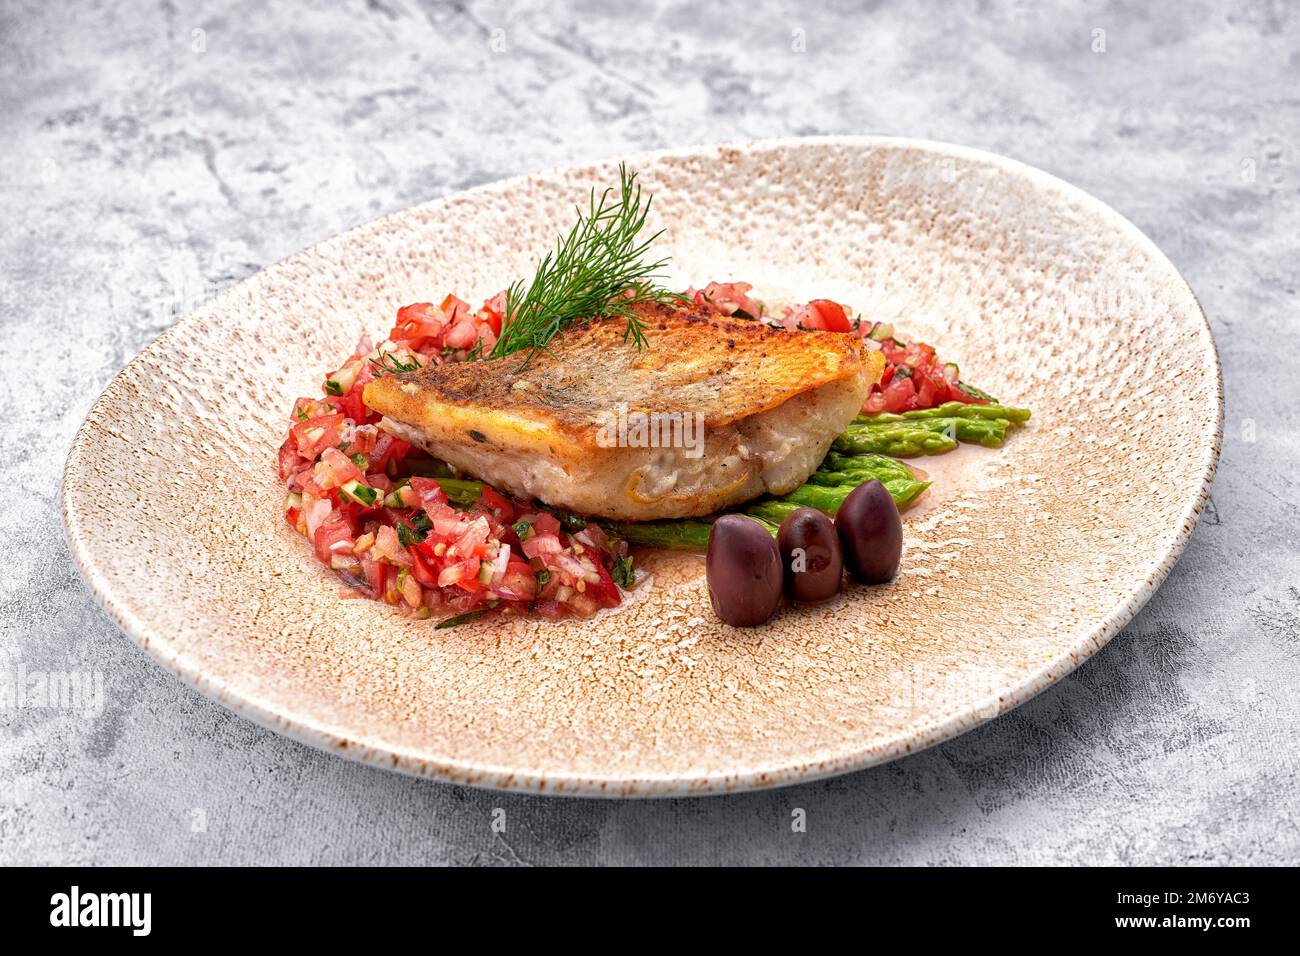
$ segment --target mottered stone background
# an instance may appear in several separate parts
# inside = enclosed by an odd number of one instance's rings
[[[0,863],[1284,863],[1300,857],[1297,717],[1300,713],[1300,487],[1296,482],[1300,201],[1300,13],[1280,3],[1013,4],[879,3],[814,14],[792,5],[667,2],[497,5],[386,0],[299,4],[2,0],[0,4],[0,349],[3,353],[0,666],[102,676],[103,713],[0,709]],[[70,562],[59,522],[58,480],[68,444],[94,397],[131,356],[196,303],[294,251],[376,215],[507,175],[637,149],[787,135],[885,132],[965,143],[1019,158],[1085,188],[1127,215],[1165,250],[1201,297],[1219,343],[1228,395],[1224,452],[1210,507],[1170,579],[1119,637],[1072,676],[1028,704],[956,740],[891,765],[820,783],[727,798],[624,803],[527,798],[451,787],[398,776],[323,755],[233,716],[160,670],[100,612]],[[806,811],[807,833],[790,832],[794,809]],[[506,832],[492,831],[494,809],[505,810]]]

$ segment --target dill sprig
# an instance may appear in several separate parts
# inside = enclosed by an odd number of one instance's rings
[[[598,195],[592,188],[588,210],[577,207],[577,221],[568,234],[558,239],[555,250],[543,256],[530,283],[516,282],[507,289],[504,321],[501,335],[486,357],[497,358],[527,350],[524,366],[543,351],[555,336],[577,320],[620,316],[627,322],[623,339],[642,349],[647,343],[642,322],[634,310],[636,306],[682,302],[682,296],[655,284],[668,260],[642,261],[651,245],[662,233],[662,229],[643,241],[638,238],[651,207],[651,196],[643,196],[635,174],[621,164],[619,190],[608,188]],[[470,358],[482,358],[481,349],[475,349]]]
[[[369,362],[374,368],[374,376],[379,379],[386,373],[397,374],[408,373],[419,369],[423,366],[414,355],[410,356],[409,362],[404,362],[391,352],[386,351],[381,353],[378,359],[370,357]]]

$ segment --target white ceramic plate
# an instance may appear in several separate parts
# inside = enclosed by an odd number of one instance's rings
[[[63,495],[70,549],[94,592],[131,638],[177,676],[246,717],[331,752],[442,780],[525,791],[621,796],[713,793],[779,785],[867,767],[944,740],[1031,697],[1076,667],[1119,630],[1164,579],[1191,533],[1215,470],[1222,424],[1221,383],[1214,345],[1195,297],[1166,258],[1129,222],[1083,192],[1016,162],[966,149],[903,139],[831,138],[695,148],[626,158],[652,192],[678,280],[747,279],[769,301],[833,298],[935,345],[972,382],[1035,414],[1002,448],[920,460],[936,485],[907,517],[903,572],[891,586],[850,590],[826,606],[783,612],[760,630],[729,630],[709,612],[700,558],[648,555],[654,581],[616,612],[582,624],[487,620],[444,631],[398,616],[377,602],[339,600],[337,584],[284,521],[274,459],[294,397],[311,394],[363,331],[382,335],[400,305],[455,293],[476,301],[526,274],[590,186],[612,181],[616,160],[504,181],[415,207],[347,232],[262,271],[178,323],[131,362],[97,401],[71,448]]]

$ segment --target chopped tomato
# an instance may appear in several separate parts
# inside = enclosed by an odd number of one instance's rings
[[[509,524],[514,518],[514,509],[509,500],[498,492],[489,486],[485,485],[481,494],[478,504],[492,513],[502,524]]]
[[[853,327],[843,306],[831,300],[825,299],[817,299],[793,310],[782,323],[790,328],[847,333],[852,331]]]
[[[896,374],[883,391],[885,399],[884,405],[886,411],[897,414],[917,407],[916,398],[916,389],[910,378]]]
[[[974,396],[969,394],[962,389],[959,384],[952,384],[949,389],[949,400],[970,404],[988,404],[987,399]]]
[[[752,286],[744,282],[711,282],[702,290],[688,289],[685,294],[695,305],[724,316],[746,319],[760,319],[765,311],[765,305],[749,296]]]
[[[879,383],[873,387],[862,408],[862,414],[897,413],[913,409],[933,408],[951,401],[987,404],[987,399],[977,398],[962,390],[955,365],[941,363],[932,347],[922,342],[904,343],[892,338],[892,330],[885,333],[885,337],[876,342],[872,335],[874,328],[865,334],[868,345],[882,352],[887,362]]]
[[[454,323],[468,316],[470,311],[469,304],[455,295],[449,294],[444,299],[440,306],[440,311]]]
[[[354,529],[343,512],[335,509],[316,530],[313,539],[313,543],[318,559],[327,566],[331,566],[333,557],[340,555],[351,556],[352,540]]]
[[[886,411],[886,400],[883,391],[878,390],[880,386],[875,386],[864,402],[861,411],[862,415],[873,415],[882,413]]]
[[[365,422],[368,411],[363,401],[363,391],[364,383],[353,386],[352,390],[338,400],[338,407],[341,413],[355,422]]]
[[[453,295],[448,295],[437,308],[432,303],[416,303],[399,310],[396,324],[389,335],[393,343],[400,343],[417,353],[433,353],[439,362],[444,359],[439,353],[446,349],[455,352],[469,351],[480,340],[484,347],[492,347],[500,333],[503,319],[504,292],[488,300],[477,313],[472,313],[467,303]]]
[[[431,345],[440,349],[443,334],[449,323],[449,317],[431,303],[416,303],[399,309],[396,323],[390,337],[394,342],[401,341],[414,350],[423,351],[424,347]]]
[[[539,532],[535,533],[522,542],[521,547],[524,554],[530,558],[534,558],[548,554],[558,554],[565,549],[557,534]]]
[[[387,589],[386,585],[391,571],[390,566],[374,560],[364,559],[361,564],[367,583],[376,596],[383,595]]]
[[[412,561],[411,572],[416,579],[424,588],[437,588],[437,577],[420,547],[410,547],[406,550]]]
[[[537,593],[537,581],[535,573],[529,565],[521,561],[512,560],[508,563],[504,577],[497,590],[514,596],[521,600],[532,601]]]
[[[294,423],[304,422],[312,418],[331,414],[336,410],[324,399],[316,399],[303,397],[296,400],[291,416]]]
[[[504,290],[486,301],[478,314],[479,318],[488,325],[495,337],[499,337],[501,333],[506,307],[507,292]]]
[[[327,448],[322,454],[319,463],[315,466],[314,475],[315,484],[322,490],[328,490],[339,487],[350,482],[360,480],[363,476],[355,463],[336,448]]]
[[[480,338],[485,338],[485,347],[495,342],[495,337],[490,327],[477,321],[472,316],[467,316],[451,326],[444,338],[444,347],[459,350],[472,348]]]
[[[617,606],[620,602],[617,586],[613,582],[611,575],[602,562],[593,562],[594,568],[600,579],[599,583],[587,585],[584,593],[601,608]]]
[[[327,448],[336,447],[342,442],[342,425],[345,417],[341,414],[329,414],[310,418],[293,426],[291,433],[296,443],[300,455],[309,460],[313,460],[320,456]]]
[[[556,517],[548,513],[541,513],[533,523],[533,527],[538,534],[547,534],[558,535],[561,529],[561,525]]]
[[[291,433],[280,447],[278,457],[279,476],[281,481],[287,481],[300,470],[305,461],[299,453],[297,441]]]
[[[421,507],[433,518],[434,510],[448,504],[448,498],[441,486],[436,480],[418,476],[410,479],[410,486],[417,496]]]
[[[912,379],[916,392],[916,406],[925,409],[942,403],[936,400],[939,395],[947,396],[947,386],[940,375],[938,383],[936,383],[927,369],[925,367],[913,369]]]

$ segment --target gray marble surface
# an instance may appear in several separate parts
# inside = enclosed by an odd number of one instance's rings
[[[1288,3],[1070,4],[836,3],[819,12],[776,3],[417,4],[411,0],[297,4],[2,0],[0,15],[0,348],[4,357],[0,529],[8,557],[0,583],[0,666],[101,675],[102,709],[0,709],[0,863],[1148,863],[1295,863],[1300,853],[1297,767],[1300,664],[1297,455],[1300,17]],[[1129,216],[1166,251],[1201,297],[1219,343],[1227,387],[1227,437],[1211,506],[1168,582],[1121,635],[1078,672],[1032,702],[966,736],[891,765],[811,785],[727,798],[625,803],[522,798],[408,779],[325,756],[235,717],[158,669],[97,608],[70,562],[59,524],[58,483],[67,445],[94,397],[131,356],[195,303],[293,251],[378,214],[510,174],[642,148],[786,135],[891,132],[963,143],[1014,156],[1080,185]],[[791,833],[791,809],[807,811],[807,833]],[[492,831],[493,809],[505,810],[506,832]]]

